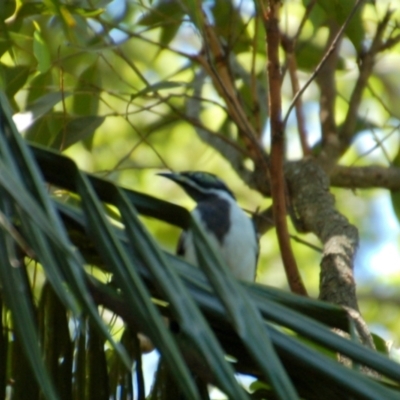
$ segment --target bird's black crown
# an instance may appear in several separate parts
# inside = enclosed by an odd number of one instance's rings
[[[193,198],[197,201],[205,197],[216,195],[213,189],[228,193],[233,199],[235,199],[234,195],[224,182],[215,175],[211,173],[199,171],[186,171],[179,173],[165,173],[159,174],[176,182]]]

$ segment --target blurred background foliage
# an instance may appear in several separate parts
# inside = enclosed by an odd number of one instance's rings
[[[64,153],[73,159],[81,169],[124,186],[191,208],[195,205],[179,188],[155,175],[160,170],[202,170],[216,173],[229,184],[243,208],[252,212],[270,205],[270,200],[245,185],[224,157],[200,138],[198,129],[219,134],[222,139],[242,146],[241,140],[210,78],[202,75],[197,56],[203,45],[198,29],[201,24],[200,6],[229,53],[234,70],[236,86],[265,148],[269,149],[268,108],[266,78],[265,32],[260,17],[254,18],[257,6],[252,0],[199,2],[164,0],[85,0],[74,2],[51,0],[41,2],[5,0],[0,8],[0,86],[6,93],[14,114],[14,120],[26,139]],[[400,255],[398,218],[400,199],[384,189],[357,190],[333,188],[338,208],[359,230],[361,238],[355,269],[361,312],[372,330],[388,340],[399,341],[400,324],[398,292]],[[355,166],[377,164],[384,166],[399,165],[400,76],[398,72],[400,61],[400,44],[379,54],[361,104],[358,132],[353,143],[339,163]],[[334,117],[338,125],[343,120],[357,73],[358,53],[372,38],[379,23],[391,7],[390,34],[399,35],[400,5],[398,1],[381,0],[365,3],[349,24],[340,48],[340,62],[335,72],[338,93]],[[304,83],[317,66],[326,50],[328,16],[341,25],[354,5],[355,1],[339,2],[316,1],[297,38],[296,55],[300,85]],[[285,289],[287,285],[274,230],[261,237],[261,251],[257,277],[258,282]],[[292,241],[295,255],[309,293],[314,297],[318,296],[320,253],[304,244]],[[309,144],[317,150],[321,134],[318,112],[319,89],[313,82],[302,96]],[[283,2],[281,12],[281,29],[288,37],[297,34],[299,26],[312,1],[288,0]],[[174,252],[180,229],[144,216],[145,224],[165,249]],[[287,123],[287,158],[293,160],[302,157],[295,118],[292,112]],[[282,85],[283,109],[287,109],[294,95],[287,72]],[[33,265],[29,270],[38,296],[42,289],[43,279],[40,266]],[[311,235],[300,235],[291,227],[292,234],[316,246],[319,242]],[[193,99],[200,96],[201,108],[198,114]],[[256,94],[259,100],[259,110],[255,113],[253,107]],[[246,164],[250,170],[253,164],[249,158]]]

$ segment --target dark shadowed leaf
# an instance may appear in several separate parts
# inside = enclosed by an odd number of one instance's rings
[[[13,100],[14,96],[20,88],[24,85],[27,80],[29,76],[29,66],[20,66],[10,67],[4,64],[0,64],[0,70],[2,85],[9,99],[12,99],[13,103],[12,105],[14,110],[18,110],[19,109],[17,105]]]
[[[319,28],[324,25],[329,21],[332,20],[339,26],[343,25],[358,1],[354,0],[343,2],[339,0],[327,1],[323,0],[321,1],[317,1],[316,5],[314,6],[310,15],[310,20],[314,25],[315,28]],[[345,31],[345,35],[349,38],[357,51],[361,50],[362,41],[365,35],[365,31],[361,17],[363,7],[360,6],[350,21]],[[307,0],[303,3],[309,3]]]
[[[85,117],[81,117],[75,118],[67,122],[65,126],[61,128],[51,145],[55,149],[65,150],[72,145],[82,140],[86,140],[92,137],[96,130],[104,121],[106,117],[94,116],[87,116]]]
[[[28,105],[24,113],[30,114],[32,121],[35,121],[51,110],[51,109],[61,101],[71,95],[71,93],[65,92],[64,93],[58,92],[54,92],[52,93],[48,93],[37,99],[32,103]]]

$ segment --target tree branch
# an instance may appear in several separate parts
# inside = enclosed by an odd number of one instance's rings
[[[297,100],[304,92],[311,83],[316,77],[324,65],[335,49],[338,43],[342,36],[342,35],[348,24],[358,8],[364,0],[358,0],[354,6],[352,11],[346,19],[344,23],[338,32],[336,36],[328,50],[316,68],[313,73],[302,88],[298,91],[292,100],[284,119],[284,127],[290,114],[290,113],[294,106]]]
[[[356,228],[342,215],[334,207],[334,198],[329,192],[329,179],[321,168],[313,160],[303,160],[298,162],[287,164],[286,171],[293,208],[301,220],[306,231],[315,233],[323,244],[323,253],[321,262],[320,281],[320,299],[359,311],[353,273],[354,258],[358,243],[358,233]],[[363,339],[371,337],[368,331],[357,319],[357,327],[360,331],[360,335],[365,343],[370,343]]]
[[[271,134],[271,150],[270,173],[271,187],[273,203],[273,212],[282,259],[289,285],[292,291],[298,294],[307,295],[307,292],[300,275],[297,266],[291,247],[286,218],[286,206],[285,181],[283,169],[284,155],[284,129],[282,121],[281,108],[281,78],[279,58],[280,33],[278,15],[279,17],[280,1],[274,0],[269,0],[264,10],[264,21],[267,39],[268,73]]]
[[[225,53],[213,27],[209,24],[205,23],[203,36],[206,56],[200,54],[194,58],[200,63],[211,78],[218,93],[225,101],[230,116],[238,127],[239,133],[246,145],[247,150],[253,160],[261,167],[265,164],[265,160],[267,156],[261,148],[257,139],[258,135],[251,124],[238,97],[230,67],[228,55]],[[263,177],[267,176],[267,168],[263,168],[265,173]]]
[[[297,73],[297,64],[294,49],[295,44],[294,40],[286,36],[282,35],[281,44],[286,53],[286,61],[292,87],[293,94],[295,95],[300,89]],[[303,110],[303,105],[301,97],[298,98],[295,104],[295,109],[299,136],[303,154],[303,156],[307,156],[311,154],[311,150],[308,144],[307,139],[307,132],[305,120]]]
[[[346,167],[337,165],[333,170],[330,177],[331,183],[333,186],[352,189],[356,189],[383,188],[391,190],[400,190],[400,168],[394,167],[371,166],[361,167]]]
[[[213,27],[207,23],[203,24],[204,32],[203,36],[204,42],[204,52],[190,58],[202,66],[207,75],[211,78],[214,86],[218,93],[225,102],[230,119],[236,124],[240,137],[243,141],[250,159],[254,162],[255,167],[253,172],[249,171],[242,163],[236,163],[232,164],[240,176],[247,175],[245,180],[249,186],[258,190],[262,193],[268,195],[270,191],[268,181],[269,177],[268,160],[268,156],[262,147],[258,139],[260,135],[255,130],[246,114],[237,92],[231,69],[229,54],[226,53]],[[229,161],[219,146],[218,146],[221,154]]]
[[[338,134],[338,140],[330,141],[323,149],[319,155],[318,161],[323,167],[325,171],[329,173],[331,169],[335,166],[336,162],[344,153],[350,144],[352,139],[356,133],[356,125],[358,116],[358,112],[362,97],[362,93],[367,85],[368,81],[373,69],[376,54],[378,53],[382,45],[382,38],[387,25],[389,23],[391,13],[387,12],[384,18],[378,26],[375,36],[369,49],[359,55],[359,75],[349,101],[349,106],[345,120]],[[356,3],[361,3],[361,0]]]
[[[320,113],[319,111],[322,135],[322,147],[325,147],[329,142],[337,140],[337,127],[335,119],[335,104],[337,95],[336,90],[336,85],[335,74],[339,56],[339,50],[342,36],[339,27],[335,21],[330,21],[329,36],[327,46],[327,52],[331,52],[331,56],[327,58],[325,63],[321,66],[320,71],[316,78],[316,82],[320,90]]]
[[[346,218],[337,212],[334,207],[334,198],[329,192],[329,180],[321,168],[312,161],[303,160],[295,163],[288,164],[286,170],[291,197],[294,210],[302,221],[305,231],[315,233],[324,246],[321,264],[320,289],[320,298],[338,304],[358,310],[357,300],[355,294],[355,286],[353,276],[353,261],[358,241],[358,234],[356,228],[349,223]]]
[[[261,169],[255,173],[247,168],[245,165],[246,156],[254,160],[245,150],[240,150],[229,141],[217,134],[211,132],[198,124],[194,124],[193,126],[200,139],[212,147],[217,151],[225,158],[235,171],[248,186],[267,196],[270,192],[270,186],[266,176]],[[200,95],[203,87],[203,83],[206,77],[206,72],[202,71],[195,77],[193,82],[194,90],[194,96],[188,98],[186,105],[186,114],[185,119],[192,121],[200,121],[200,116],[202,103]],[[267,162],[264,158],[263,162]]]

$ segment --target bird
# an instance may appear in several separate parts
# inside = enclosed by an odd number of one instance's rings
[[[185,171],[180,173],[172,172],[165,172],[157,174],[176,182],[197,204],[191,215],[201,224],[213,247],[219,252],[232,274],[239,280],[250,282],[255,281],[259,249],[259,242],[254,223],[239,206],[233,193],[221,179],[213,174],[200,171]],[[183,257],[188,262],[199,267],[194,242],[193,234],[190,229],[182,232],[178,245],[177,254]]]

